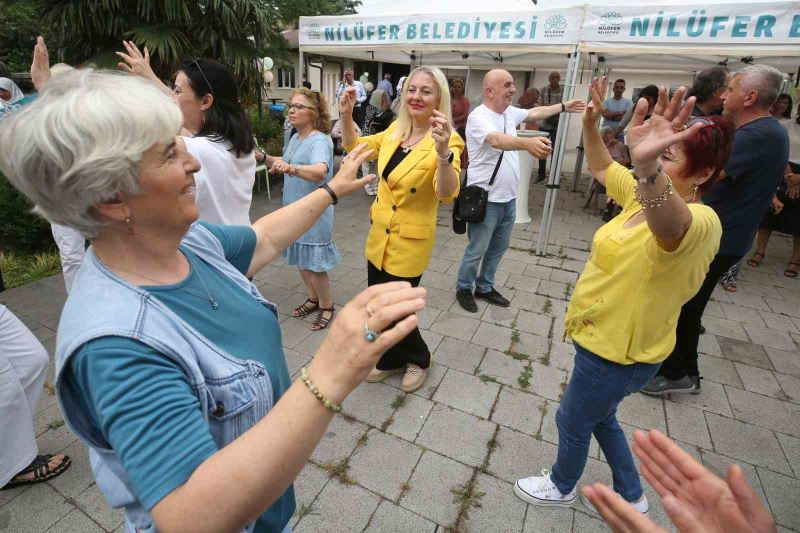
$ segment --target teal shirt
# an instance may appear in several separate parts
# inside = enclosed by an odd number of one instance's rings
[[[179,365],[139,341],[118,337],[103,337],[86,343],[71,359],[68,382],[74,383],[84,411],[118,455],[130,479],[133,491],[147,509],[151,510],[161,499],[186,482],[197,467],[217,451],[196,397]],[[183,250],[191,264],[191,273],[178,284],[143,287],[218,347],[239,358],[258,361],[265,366],[271,379],[276,403],[291,383],[283,351],[279,324],[275,315],[224,275],[212,269],[190,251]],[[203,223],[220,240],[227,260],[243,273],[247,271],[255,249],[256,237],[252,229],[244,226],[219,226]],[[258,519],[255,532],[282,532],[295,510],[294,493],[292,486]],[[220,306],[213,310],[202,282]]]

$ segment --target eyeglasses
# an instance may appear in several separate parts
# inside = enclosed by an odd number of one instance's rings
[[[296,103],[292,103],[287,107],[291,110],[300,111],[304,109],[315,109],[314,107]]]
[[[203,77],[212,95],[214,94],[213,88],[210,82],[206,76],[200,65],[199,60],[201,58],[195,58],[192,63],[194,63]]]

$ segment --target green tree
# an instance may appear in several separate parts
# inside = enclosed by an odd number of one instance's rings
[[[280,57],[285,54],[286,42],[281,35],[283,28],[296,26],[298,15],[315,15],[353,13],[357,2],[353,0],[311,0],[307,3],[291,0],[44,0],[46,4],[43,21],[48,30],[48,39],[53,41],[62,60],[78,64],[88,61],[107,68],[118,61],[113,51],[122,50],[121,39],[131,40],[141,47],[147,46],[150,52],[153,69],[163,79],[169,78],[182,60],[194,57],[207,57],[217,59],[231,68],[240,81],[243,96],[255,94],[264,83],[255,60],[266,55]]]
[[[40,16],[43,5],[43,0],[1,0],[0,5],[0,50],[0,61],[4,62],[13,72],[25,72],[29,70],[32,53],[36,38],[42,28]]]

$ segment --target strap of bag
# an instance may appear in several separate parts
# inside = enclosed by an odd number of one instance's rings
[[[501,150],[501,153],[492,174],[489,184],[489,189],[491,189],[496,177],[503,159],[504,151]],[[502,133],[505,134],[506,126],[506,117],[503,113],[503,118],[504,124]]]

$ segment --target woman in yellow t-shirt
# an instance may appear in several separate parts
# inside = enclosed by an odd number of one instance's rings
[[[584,145],[590,171],[624,211],[596,232],[590,258],[578,281],[566,315],[565,336],[572,337],[576,350],[574,370],[555,418],[559,433],[558,457],[551,471],[516,481],[515,493],[530,504],[568,506],[576,500],[575,487],[585,468],[591,436],[595,435],[613,472],[614,490],[641,512],[649,509],[626,438],[615,417],[619,402],[645,385],[674,347],[676,325],[682,305],[696,294],[718,249],[723,228],[714,210],[700,203],[700,198],[718,176],[728,157],[734,129],[728,118],[689,118],[695,99],[691,97],[681,109],[686,88],[680,87],[670,102],[663,87],[651,118],[646,122],[647,103],[639,100],[627,136],[634,169],[633,173],[612,160],[597,130],[607,81],[594,79],[592,86],[592,100],[584,114]]]

